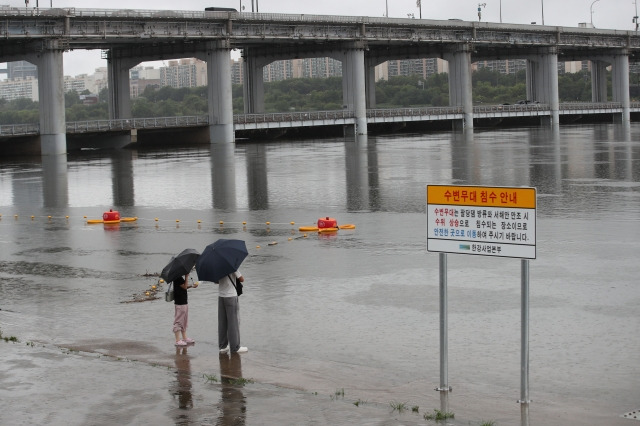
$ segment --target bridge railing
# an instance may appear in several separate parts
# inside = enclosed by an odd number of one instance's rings
[[[476,113],[507,112],[522,112],[545,111],[551,110],[548,104],[534,103],[530,103],[528,104],[521,104],[499,105],[477,105],[473,107],[473,112]]]
[[[559,108],[561,111],[582,110],[590,110],[603,109],[618,110],[622,108],[622,103],[618,102],[600,102],[596,103],[584,102],[566,102],[560,104]]]
[[[246,114],[234,115],[234,124],[242,124],[265,123],[272,122],[295,121],[333,120],[338,119],[345,119],[354,118],[355,116],[354,112],[349,110],[336,110],[334,111],[322,111],[300,112],[277,113],[257,114]]]
[[[389,117],[412,116],[446,115],[463,113],[463,108],[460,106],[454,106],[450,107],[428,107],[387,109],[371,109],[367,110],[367,117]]]
[[[202,115],[200,116],[189,116],[169,117],[147,118],[104,120],[80,121],[66,123],[66,131],[69,133],[82,133],[102,131],[112,131],[138,129],[161,128],[187,127],[208,125],[208,116]]]
[[[39,134],[39,124],[16,124],[14,125],[0,125],[0,136],[23,135],[28,135],[32,134],[35,135]]]

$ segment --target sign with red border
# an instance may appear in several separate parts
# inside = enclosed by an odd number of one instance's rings
[[[431,252],[440,252],[531,259],[536,259],[536,189],[525,187],[498,187],[427,185],[426,201],[427,205],[427,250]]]

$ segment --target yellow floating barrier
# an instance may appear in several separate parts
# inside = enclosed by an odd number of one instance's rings
[[[335,227],[334,227],[331,227],[327,228],[320,228],[318,229],[318,233],[325,233],[332,232],[336,232],[340,229]]]
[[[345,230],[350,230],[355,229],[355,225],[353,224],[347,224],[343,225],[339,225],[338,227],[333,227],[319,228],[315,226],[302,226],[297,229],[301,232],[333,232],[344,229]]]
[[[87,220],[87,224],[115,224],[123,222],[132,222],[137,220],[137,217],[122,217],[121,219],[115,220],[93,219],[89,219]]]

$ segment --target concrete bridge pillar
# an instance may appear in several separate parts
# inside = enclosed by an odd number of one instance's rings
[[[626,123],[630,123],[630,103],[629,80],[629,57],[627,52],[622,52],[613,57],[612,66],[612,92],[614,102],[618,102],[622,104],[622,122]]]
[[[58,155],[67,153],[64,88],[63,63],[63,50],[58,48],[58,41],[51,41],[46,43],[45,49],[40,53],[27,55],[26,60],[36,65],[38,73],[39,115],[40,119],[39,123],[41,147],[41,155]]]
[[[244,79],[243,89],[244,105],[244,114],[264,113],[264,90],[263,69],[266,64],[266,60],[250,55],[250,52],[243,57]]]
[[[343,66],[343,75],[342,79],[343,85],[343,101],[346,109],[355,111],[356,125],[355,133],[359,135],[367,135],[366,98],[365,79],[366,81],[364,53],[364,45],[361,43],[354,43],[347,47],[344,57]]]
[[[539,51],[540,53],[528,57],[527,70],[527,98],[532,101],[536,101],[549,105],[551,112],[551,124],[559,123],[559,104],[558,81],[558,69],[557,52],[555,48],[550,48]]]
[[[233,143],[235,139],[233,117],[232,88],[231,73],[230,69],[231,57],[230,55],[231,49],[228,41],[222,41],[210,42],[207,48],[207,70],[208,92],[209,124],[210,141],[212,144],[217,143]]]
[[[444,58],[449,64],[449,106],[463,106],[464,119],[462,124],[462,128],[473,129],[473,111],[472,90],[471,67],[471,57],[469,45],[464,45],[460,46],[454,51],[449,53],[445,53]]]
[[[377,62],[365,56],[365,85],[366,91],[365,100],[367,109],[374,108],[376,107],[375,77],[375,69]]]
[[[607,102],[607,75],[606,68],[609,64],[603,61],[599,60],[591,60],[591,78],[592,98],[592,102]]]
[[[129,70],[140,62],[138,59],[119,57],[117,51],[113,49],[109,52],[108,62],[108,90],[109,96],[108,100],[109,108],[109,119],[123,119],[132,118],[131,106],[130,83]]]

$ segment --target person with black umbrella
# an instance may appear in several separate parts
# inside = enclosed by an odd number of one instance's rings
[[[218,300],[218,336],[220,353],[241,353],[248,352],[248,348],[240,345],[239,312],[239,305],[236,282],[243,282],[244,278],[238,270],[228,275],[219,279],[218,284],[219,295]]]
[[[248,352],[248,348],[240,345],[239,314],[239,304],[238,297],[242,292],[242,283],[244,278],[238,269],[243,260],[247,257],[248,253],[245,242],[241,240],[229,239],[220,239],[207,246],[197,260],[195,265],[199,280],[215,282],[218,286],[218,332],[219,350],[221,354],[232,353],[243,353]]]
[[[200,254],[193,249],[185,249],[179,254],[171,258],[170,262],[165,267],[160,275],[165,281],[170,283],[169,286],[173,286],[173,298],[175,307],[173,327],[173,331],[175,336],[175,346],[180,347],[195,343],[195,341],[187,336],[188,316],[188,299],[187,288],[195,288],[199,285],[197,282],[192,285],[188,284],[189,273],[195,265],[196,261]]]

